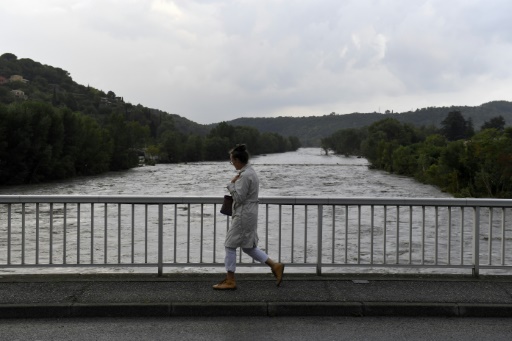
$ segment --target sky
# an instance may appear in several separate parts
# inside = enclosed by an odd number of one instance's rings
[[[403,112],[420,108],[459,105],[476,106],[494,100],[512,101],[512,19],[512,1],[506,0],[173,0],[0,0],[0,54],[9,53],[68,71],[75,82],[124,97],[124,101],[176,114],[201,124],[217,123],[243,117],[320,116],[332,113]]]

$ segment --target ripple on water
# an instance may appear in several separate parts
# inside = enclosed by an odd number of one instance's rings
[[[324,155],[320,148],[302,148],[297,151],[256,157],[251,161],[260,178],[260,196],[318,196],[329,195],[367,197],[389,196],[394,197],[450,197],[433,186],[425,185],[409,178],[369,169],[367,160],[360,158],[331,155]],[[38,195],[61,194],[84,195],[125,195],[220,196],[226,194],[226,185],[235,173],[233,167],[223,160],[219,162],[202,162],[182,164],[159,164],[155,166],[141,167],[123,172],[113,172],[96,176],[78,178],[44,184],[5,187],[0,189],[0,194],[31,194]]]

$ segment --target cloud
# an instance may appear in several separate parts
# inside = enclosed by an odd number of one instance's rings
[[[474,0],[420,0],[416,1],[348,0],[281,0],[271,1],[249,0],[151,0],[21,0],[0,4],[0,30],[11,33],[2,40],[5,51],[67,70],[77,82],[91,85],[106,91],[111,90],[128,101],[178,114],[200,123],[212,123],[244,116],[315,115],[385,110],[404,111],[423,106],[476,105],[492,99],[512,100],[504,89],[512,85],[508,57],[512,51],[512,23],[507,16],[512,10],[512,3],[505,0],[478,1]]]

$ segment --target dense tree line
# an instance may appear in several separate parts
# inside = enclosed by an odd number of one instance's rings
[[[299,149],[300,145],[297,138],[286,138],[274,133],[260,133],[254,128],[233,126],[222,122],[205,137],[177,132],[174,128],[172,118],[168,116],[162,118],[162,124],[156,128],[156,137],[152,138],[151,125],[142,125],[136,121],[126,120],[124,115],[114,111],[100,123],[90,116],[72,111],[68,108],[56,108],[50,104],[30,101],[24,101],[7,105],[0,104],[0,185],[32,183],[61,179],[81,175],[92,175],[110,171],[125,170],[139,165],[139,156],[153,157],[161,162],[186,162],[208,160],[227,160],[229,149],[237,143],[247,143],[254,154],[282,152]]]
[[[157,145],[152,146],[153,152],[159,155],[160,162],[185,162],[221,160],[229,159],[228,151],[237,143],[243,143],[247,144],[249,151],[254,155],[260,154],[275,153],[297,150],[301,146],[297,137],[284,137],[276,133],[261,133],[256,129],[251,127],[237,126],[233,126],[225,122],[221,122],[212,129],[207,136],[203,136],[192,134],[183,134],[175,131],[169,130],[159,136]]]
[[[25,102],[6,105],[0,104],[0,184],[13,184],[34,183],[66,178],[81,175],[90,175],[97,174],[111,170],[121,170],[136,166],[138,161],[134,140],[139,136],[147,134],[146,130],[138,125],[121,120],[115,114],[110,118],[110,122],[103,127],[91,117],[64,109],[55,108],[49,104],[33,102]]]
[[[440,128],[430,127],[417,127],[389,118],[377,122],[365,128],[341,130],[322,140],[322,146],[326,151],[331,150],[337,153],[348,155],[361,155],[368,159],[372,167],[394,173],[413,177],[425,183],[431,184],[457,196],[470,197],[493,197],[512,198],[512,127],[505,127],[505,120],[500,115],[485,122],[476,134],[471,119],[465,119],[459,111],[452,111],[445,117]]]

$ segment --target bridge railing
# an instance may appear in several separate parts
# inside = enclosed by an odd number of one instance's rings
[[[273,258],[285,263],[290,267],[315,269],[318,275],[325,269],[335,272],[397,273],[430,271],[446,273],[467,271],[477,275],[483,270],[506,274],[512,273],[512,200],[483,199],[365,198],[290,197],[261,197],[259,208],[259,246]],[[93,268],[111,268],[117,271],[127,271],[131,268],[155,268],[160,276],[165,269],[194,268],[196,272],[224,266],[224,239],[231,220],[219,213],[222,199],[217,197],[104,196],[29,196],[0,196],[0,269],[51,268]],[[257,264],[240,252],[237,266],[256,268]]]

